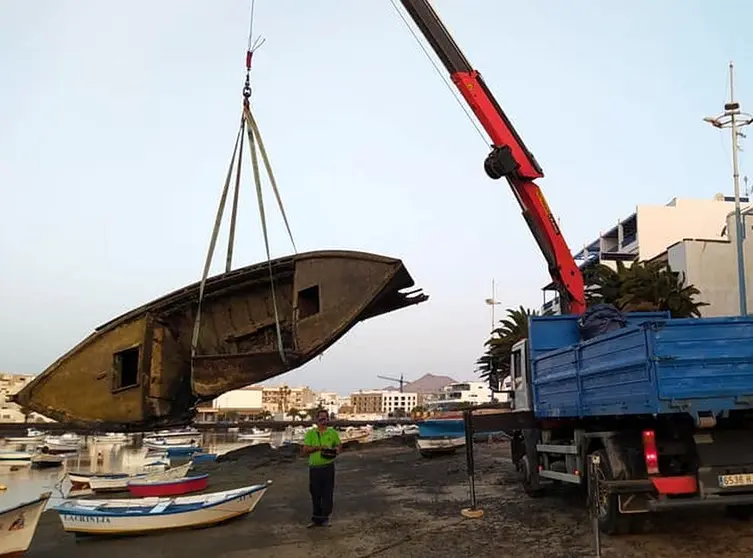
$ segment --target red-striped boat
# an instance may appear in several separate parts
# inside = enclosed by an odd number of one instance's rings
[[[140,497],[154,497],[175,496],[193,493],[206,489],[208,485],[208,474],[159,481],[139,480],[129,481],[127,485],[128,490],[133,496]]]

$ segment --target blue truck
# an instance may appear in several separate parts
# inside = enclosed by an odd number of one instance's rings
[[[646,512],[693,506],[722,505],[740,519],[753,516],[753,317],[671,319],[667,313],[626,313],[626,326],[582,342],[576,315],[530,317],[528,338],[514,345],[511,358],[513,410],[506,418],[512,426],[511,454],[526,493],[540,496],[549,483],[569,483],[582,486],[597,513],[601,530],[610,534],[631,532]],[[599,482],[588,482],[597,475]]]

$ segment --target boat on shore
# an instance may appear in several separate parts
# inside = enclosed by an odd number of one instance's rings
[[[64,501],[55,507],[65,531],[78,534],[98,535],[122,535],[150,533],[185,528],[195,528],[212,526],[249,513],[253,510],[266,492],[272,481],[262,484],[244,487],[226,491],[193,496],[156,498],[96,500],[81,499]]]
[[[88,471],[70,471],[66,475],[72,486],[71,489],[75,491],[91,489],[90,480],[97,477],[117,477],[130,476],[126,473],[100,473]],[[145,472],[144,474],[164,471],[170,464],[170,460],[157,460],[144,465]]]
[[[464,447],[466,443],[465,436],[460,437],[428,438],[416,438],[416,446],[420,454],[424,457],[429,457],[437,455],[451,454],[456,452],[458,448]]]
[[[128,474],[130,473],[119,473],[107,475],[98,475],[89,478],[89,488],[96,493],[109,492],[122,492],[127,491],[128,483],[133,480],[149,480],[154,481],[176,479],[184,477],[192,467],[192,463],[189,462],[182,465],[162,471]]]
[[[44,508],[51,496],[51,492],[45,492],[33,501],[23,503],[4,510],[0,510],[0,549],[0,557],[21,557],[28,549],[32,541]]]
[[[353,251],[315,251],[279,258],[210,277],[205,283],[195,350],[192,337],[197,320],[200,283],[195,283],[131,311],[103,325],[31,381],[11,398],[15,403],[62,423],[100,430],[142,430],[190,423],[200,402],[209,401],[230,390],[263,381],[298,368],[330,347],[361,321],[428,300],[419,289],[405,292],[415,283],[400,259]]]
[[[364,428],[359,428],[349,427],[344,431],[339,433],[340,439],[342,444],[353,443],[359,443],[368,441],[371,435],[371,430]]]
[[[130,480],[127,484],[127,489],[131,495],[138,498],[176,496],[198,492],[206,489],[208,485],[209,474],[200,475],[166,480],[140,479]]]

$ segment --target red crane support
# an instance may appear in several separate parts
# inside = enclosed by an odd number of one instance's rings
[[[487,174],[493,179],[506,178],[522,209],[523,215],[547,262],[550,274],[559,291],[562,313],[580,314],[586,309],[583,277],[578,267],[542,192],[534,180],[544,176],[543,171],[518,134],[480,75],[469,63],[431,5],[428,0],[400,0],[403,6],[447,70],[454,84],[492,140],[492,150],[485,160],[484,167]]]

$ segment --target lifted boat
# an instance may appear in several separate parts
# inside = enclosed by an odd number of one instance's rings
[[[200,283],[195,283],[134,310],[102,326],[48,368],[12,398],[16,403],[61,422],[102,430],[143,430],[151,427],[187,424],[194,417],[196,403],[213,399],[227,391],[263,381],[300,367],[332,345],[358,322],[428,300],[428,296],[418,290],[401,292],[415,283],[400,259],[353,251],[319,251],[293,255],[231,271],[208,279],[205,286],[195,354],[192,359],[192,338],[198,306]]]

